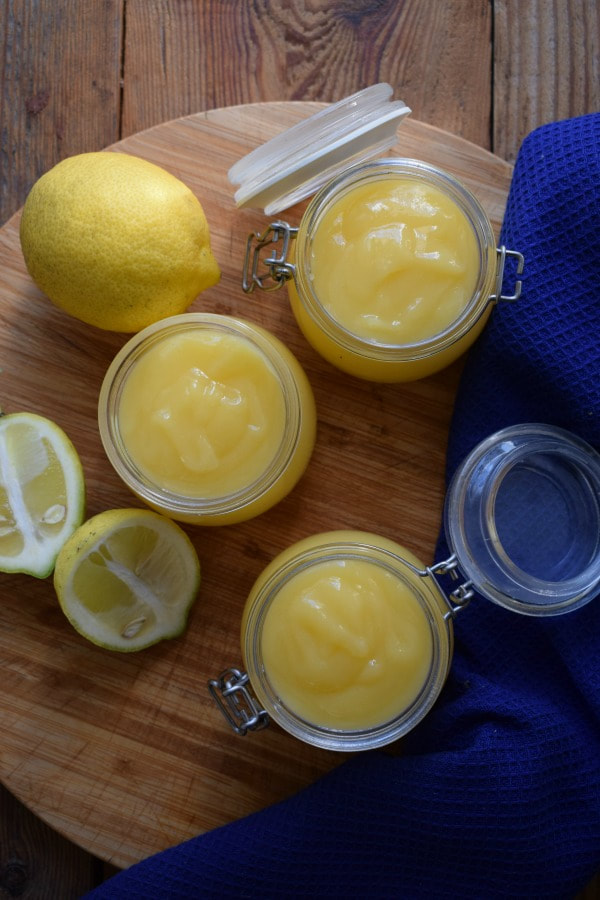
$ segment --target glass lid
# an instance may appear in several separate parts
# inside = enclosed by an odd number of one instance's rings
[[[480,443],[461,464],[449,487],[445,508],[446,536],[463,575],[471,581],[474,589],[492,601],[512,610],[531,615],[556,615],[581,607],[600,591],[600,453],[577,436],[557,427],[540,424],[522,424],[503,429]]]
[[[228,174],[229,182],[240,185],[234,196],[237,206],[263,207],[266,215],[276,214],[309,196],[335,175],[350,165],[372,158],[395,144],[398,123],[412,111],[401,101],[392,101],[392,87],[384,82],[369,87],[325,108],[258,147],[231,167]]]

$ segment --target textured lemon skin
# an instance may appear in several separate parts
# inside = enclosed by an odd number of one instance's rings
[[[201,579],[200,564],[194,546],[185,532],[173,521],[153,511],[134,508],[108,509],[93,516],[82,524],[64,544],[56,560],[53,579],[55,591],[62,611],[75,630],[91,642],[107,650],[123,652],[136,652],[147,648],[161,641],[178,637],[185,631],[189,613],[198,593]],[[117,646],[82,627],[71,606],[70,599],[70,584],[73,573],[79,562],[96,549],[99,544],[119,530],[132,526],[152,526],[153,523],[174,534],[186,550],[189,579],[185,595],[180,598],[177,621],[168,629],[153,634],[143,641],[133,642],[128,646]]]
[[[164,317],[184,312],[199,293],[219,282],[220,270],[211,250],[208,224],[200,202],[185,184],[162,168],[140,158],[116,152],[104,151],[80,154],[63,160],[36,181],[25,202],[20,225],[21,247],[30,276],[55,305],[76,318],[102,329],[132,333]]]

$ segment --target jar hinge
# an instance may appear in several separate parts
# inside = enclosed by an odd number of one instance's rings
[[[267,711],[261,708],[250,692],[248,675],[235,668],[229,668],[222,673],[218,679],[211,679],[208,683],[209,690],[223,715],[233,730],[240,735],[245,735],[249,730],[256,731],[266,727],[269,723],[269,717]]]
[[[264,291],[273,291],[278,289],[288,280],[294,276],[295,266],[287,261],[287,256],[291,240],[295,238],[298,232],[297,228],[290,227],[286,222],[273,222],[262,234],[254,232],[249,235],[247,241],[242,282],[243,292],[250,293],[257,287]],[[271,245],[281,243],[280,253],[276,256],[276,248]],[[263,252],[267,248],[272,248],[271,255],[264,256]]]
[[[512,295],[505,295],[502,293],[506,259],[507,255],[517,261],[516,271],[516,275],[522,275],[524,268],[524,255],[517,251],[509,250],[503,245],[497,248],[497,267],[495,289],[495,293],[489,296],[490,301],[514,302],[520,298],[522,287],[522,282],[519,278],[515,282],[514,291]]]
[[[475,594],[472,581],[466,581],[461,584],[451,592],[448,595],[437,580],[436,575],[448,575],[453,580],[458,580],[460,576],[457,557],[454,554],[447,559],[426,568],[424,574],[428,575],[434,578],[444,597],[449,608],[444,617],[445,619],[456,616],[458,612],[466,607]]]

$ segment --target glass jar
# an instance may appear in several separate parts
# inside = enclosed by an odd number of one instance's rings
[[[264,710],[291,734],[312,744],[330,749],[353,750],[384,745],[411,730],[433,705],[446,678],[451,657],[453,637],[449,609],[433,577],[419,575],[424,566],[403,547],[372,533],[341,531],[312,536],[281,553],[259,576],[248,597],[242,620],[242,654],[249,680]],[[345,609],[326,609],[333,583],[335,594],[353,603],[350,616]],[[306,686],[296,694],[295,690],[310,664],[310,683],[319,687],[316,693]],[[372,604],[381,598],[381,613],[386,629],[372,621]],[[376,657],[378,666],[387,671],[379,677],[370,662]],[[309,662],[315,637],[320,641],[316,656]],[[349,651],[352,671],[346,672]],[[421,653],[412,652],[416,640]],[[298,595],[304,591],[303,600],[297,605]],[[360,660],[360,675],[353,666]],[[360,685],[353,684],[353,678],[360,678]],[[339,638],[343,622],[345,635]]]
[[[513,611],[535,616],[556,615],[578,609],[589,601],[600,587],[600,455],[578,436],[556,427],[542,424],[521,424],[506,428],[483,441],[472,451],[456,472],[449,487],[445,505],[445,532],[461,571],[478,592],[490,600]]]
[[[235,732],[243,734],[273,720],[294,736],[310,744],[335,750],[361,750],[382,746],[406,734],[427,714],[439,696],[450,668],[453,644],[453,619],[477,593],[510,610],[533,616],[561,615],[587,604],[600,588],[600,454],[576,436],[548,425],[528,424],[504,428],[478,445],[458,468],[445,501],[445,529],[452,556],[428,568],[402,546],[385,538],[362,532],[330,532],[305,539],[284,551],[260,574],[250,592],[242,618],[241,643],[245,671],[232,668],[210,683],[210,690]],[[458,586],[446,593],[438,578],[448,574]],[[406,659],[405,669],[397,668],[397,655]]]
[[[312,347],[336,367],[356,377],[379,382],[397,382],[421,379],[447,366],[467,350],[481,332],[496,300],[513,301],[520,296],[521,282],[517,280],[512,295],[502,294],[506,256],[515,257],[517,274],[521,273],[525,262],[519,252],[497,247],[489,218],[475,196],[451,174],[419,160],[392,158],[372,161],[349,168],[326,183],[311,200],[297,230],[282,222],[273,222],[262,235],[249,235],[243,278],[244,291],[251,292],[255,287],[270,290],[287,283],[292,309],[299,326]]]
[[[300,364],[280,340],[259,326],[228,316],[203,313],[190,313],[161,320],[138,333],[123,346],[107,370],[100,393],[98,414],[100,433],[107,456],[120,477],[137,496],[154,509],[180,521],[203,525],[221,525],[243,521],[266,511],[289,493],[303,474],[313,450],[316,431],[316,412],[312,389]]]

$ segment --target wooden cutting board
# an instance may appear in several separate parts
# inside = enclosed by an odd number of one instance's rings
[[[236,211],[226,173],[236,160],[263,141],[322,107],[315,103],[268,103],[216,110],[172,121],[121,141],[114,149],[138,155],[167,168],[189,185],[203,203],[210,224],[214,251],[222,269],[222,281],[193,304],[193,309],[244,316],[270,329],[287,343],[303,365],[314,388],[319,416],[318,442],[309,469],[293,493],[276,508],[249,523],[223,528],[187,528],[203,564],[203,584],[185,636],[134,655],[111,654],[90,644],[73,631],[58,607],[50,581],[0,574],[0,732],[0,777],[10,790],[59,832],[116,866],[126,866],[171,845],[287,797],[342,761],[342,755],[306,746],[274,726],[246,738],[234,736],[209,697],[206,681],[240,660],[239,621],[246,596],[256,576],[275,554],[302,536],[334,528],[361,528],[392,537],[431,563],[443,505],[445,446],[460,364],[426,380],[406,385],[376,385],[349,378],[327,364],[304,342],[290,311],[285,291],[247,297],[239,286],[246,234],[268,224],[261,210]],[[19,213],[0,230],[0,405],[7,412],[27,409],[52,417],[67,431],[81,455],[87,482],[89,516],[110,507],[141,505],[120,482],[105,458],[96,427],[96,399],[107,364],[128,337],[87,327],[56,310],[28,279],[19,246]],[[455,173],[480,198],[498,232],[511,175],[509,164],[472,144],[409,118],[399,130],[395,155],[421,158]],[[297,206],[284,216],[297,225],[303,208]]]

